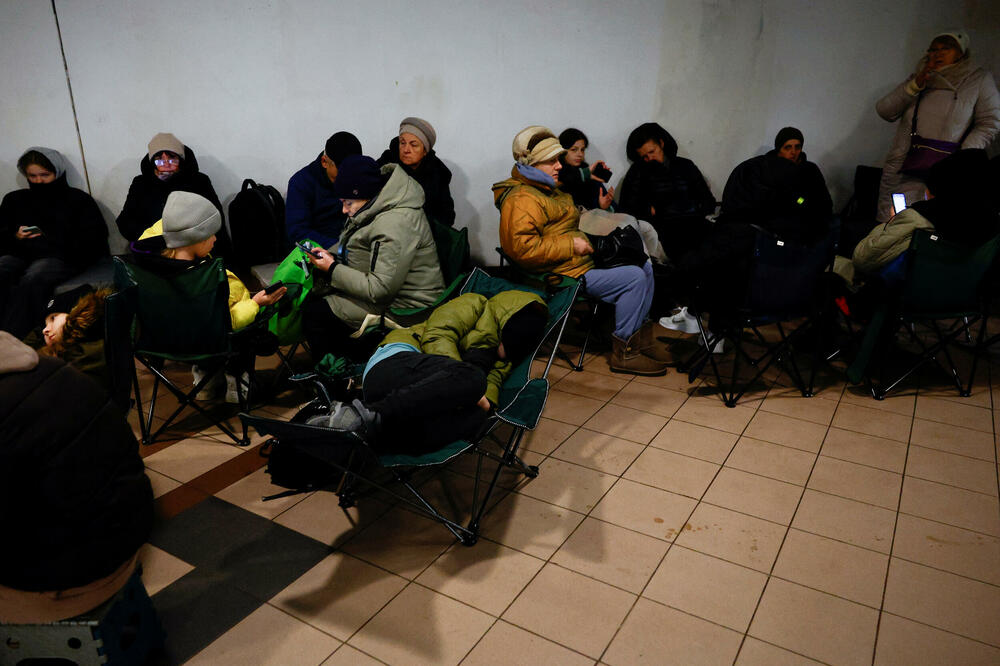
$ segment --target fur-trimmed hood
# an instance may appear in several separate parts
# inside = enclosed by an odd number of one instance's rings
[[[62,357],[67,349],[75,345],[94,340],[102,339],[104,335],[104,309],[106,298],[112,293],[111,289],[107,288],[85,294],[80,298],[67,315],[61,340],[53,345],[44,347],[38,351],[44,355]]]

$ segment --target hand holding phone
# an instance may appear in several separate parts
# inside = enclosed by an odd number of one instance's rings
[[[43,234],[42,229],[37,226],[31,225],[25,225],[20,227],[15,235],[19,239],[26,239]]]
[[[269,295],[272,294],[284,286],[284,282],[280,280],[268,286],[264,290],[264,292]]]
[[[604,182],[608,182],[612,175],[612,171],[605,166],[604,162],[598,162],[591,171],[592,175]]]
[[[315,258],[323,256],[314,249],[309,246],[297,241],[295,244],[298,248]]]

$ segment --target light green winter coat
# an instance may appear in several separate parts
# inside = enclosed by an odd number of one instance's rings
[[[433,305],[444,289],[435,242],[423,210],[424,196],[421,186],[396,164],[381,166],[381,173],[389,178],[374,200],[348,221],[341,235],[340,247],[346,247],[346,258],[330,247],[339,260],[328,273],[329,287],[324,284],[318,288],[336,317],[358,328],[368,314],[381,314],[390,308],[415,308]]]
[[[461,361],[465,352],[474,349],[496,350],[501,342],[500,334],[510,317],[530,303],[546,304],[538,294],[517,290],[502,291],[489,299],[479,294],[467,293],[437,307],[425,322],[403,329],[391,331],[380,344],[405,343],[415,346],[424,353],[441,355]],[[497,404],[502,383],[513,369],[511,362],[498,359],[487,376],[486,396],[492,404]]]

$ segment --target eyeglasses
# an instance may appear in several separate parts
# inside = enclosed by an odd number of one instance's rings
[[[153,160],[154,164],[158,167],[162,167],[167,165],[171,165],[175,166],[179,164],[180,160],[178,157],[158,157]]]

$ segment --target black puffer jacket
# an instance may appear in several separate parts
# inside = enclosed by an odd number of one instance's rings
[[[775,149],[766,154],[746,160],[734,169],[725,186],[719,223],[756,224],[786,240],[811,243],[824,236],[828,228],[832,212],[832,202],[822,174],[815,164],[808,161],[804,152],[797,163],[780,157]]]
[[[96,382],[57,358],[43,357],[0,330],[0,518],[6,530],[5,548],[0,549],[0,585],[27,591],[52,591],[81,586],[109,575],[129,559],[148,538],[153,518],[152,490],[138,452],[138,444],[122,412],[112,404]]]
[[[81,270],[108,254],[107,227],[94,199],[87,193],[69,186],[64,172],[50,184],[29,183],[29,188],[12,191],[5,196],[0,204],[0,255],[14,255],[26,260],[53,257],[61,259]],[[34,225],[42,229],[42,237],[17,241],[14,236],[21,225],[27,226]]]
[[[424,192],[425,200],[423,209],[428,218],[448,226],[455,226],[455,211],[454,202],[450,193],[451,171],[437,156],[433,148],[428,152],[415,169],[402,164],[399,159],[399,138],[394,136],[390,144],[377,161],[379,166],[391,163],[400,165],[406,173],[420,184]]]
[[[201,195],[213,203],[225,220],[221,204],[208,176],[200,172],[196,156],[190,147],[184,146],[185,156],[177,173],[166,180],[160,180],[155,174],[154,166],[147,154],[140,161],[140,174],[132,180],[123,209],[115,221],[120,232],[129,241],[136,241],[142,233],[160,219],[168,196],[175,191],[185,191]],[[231,256],[231,245],[224,223],[218,232],[213,254],[225,257]]]
[[[665,129],[654,123],[648,123],[635,130],[632,135],[650,126],[663,144],[664,162],[643,162],[637,153],[639,145],[633,145],[632,136],[627,147],[627,155],[632,164],[626,174],[620,188],[618,208],[623,212],[653,223],[659,230],[676,221],[693,218],[703,218],[715,211],[715,198],[698,168],[691,160],[677,157],[678,146],[675,140]]]

